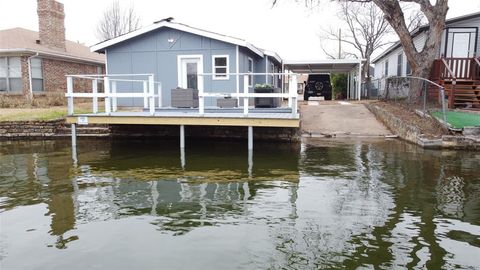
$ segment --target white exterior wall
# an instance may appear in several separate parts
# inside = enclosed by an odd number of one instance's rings
[[[407,59],[402,47],[400,47],[383,58],[379,61],[375,63],[374,68],[374,80],[392,76],[397,76],[397,68],[398,54],[403,53],[402,62],[402,68],[400,76],[406,76],[407,64]],[[415,47],[418,52],[422,50],[425,43],[426,33],[422,33],[417,35],[413,40]],[[385,63],[388,59],[389,65],[388,74],[385,74]]]

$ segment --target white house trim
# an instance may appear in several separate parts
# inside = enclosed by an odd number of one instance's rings
[[[230,66],[229,55],[212,55],[212,80],[229,80],[230,78],[230,74],[229,76],[230,70]],[[217,77],[217,76],[215,68],[215,58],[226,58],[226,74],[228,75],[221,77],[223,76]]]
[[[276,53],[272,51],[266,50],[264,50],[264,54],[268,56],[270,56],[274,58],[280,63],[282,63],[282,60],[280,56]]]
[[[264,57],[264,53],[253,45],[249,43],[244,40],[200,29],[191,27],[183,24],[165,21],[162,21],[131,32],[103,42],[97,44],[90,47],[91,51],[94,52],[102,51],[103,49],[113,45],[135,37],[149,32],[163,27],[173,28],[174,29],[210,38],[229,43],[236,45],[245,47],[252,51],[261,57]]]

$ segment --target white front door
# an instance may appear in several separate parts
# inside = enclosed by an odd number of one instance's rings
[[[203,57],[200,55],[179,55],[178,58],[178,86],[182,88],[189,88],[194,89],[203,90],[203,76],[198,75],[203,73]]]

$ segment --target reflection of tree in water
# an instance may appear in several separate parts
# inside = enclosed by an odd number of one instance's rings
[[[344,262],[351,268],[368,265],[378,268],[405,267],[409,268],[418,267],[438,268],[447,263],[447,251],[439,244],[441,236],[436,234],[437,225],[435,221],[438,216],[452,217],[451,213],[441,211],[445,201],[453,202],[455,209],[466,209],[465,199],[457,199],[463,196],[457,187],[464,185],[455,182],[459,180],[456,176],[459,172],[459,167],[451,166],[451,171],[446,173],[444,169],[445,165],[453,161],[436,155],[440,152],[432,152],[416,151],[408,145],[404,146],[396,144],[394,149],[381,149],[387,154],[383,157],[379,157],[376,161],[384,164],[380,169],[385,175],[379,179],[389,184],[394,190],[395,206],[383,225],[374,227],[371,232],[367,232],[354,236],[350,242],[357,246],[351,257]],[[449,186],[454,188],[444,188],[445,183]],[[457,213],[453,217],[462,218]],[[456,177],[456,181],[450,182]],[[410,152],[406,156],[405,152]],[[438,192],[439,188],[443,192]]]
[[[473,221],[478,212],[472,205],[479,205],[479,197],[463,194],[477,194],[480,190],[478,179],[471,175],[479,165],[478,160],[471,156],[455,156],[446,157],[444,153],[433,151],[424,151],[408,144],[395,143],[367,144],[312,148],[307,148],[301,159],[301,183],[312,181],[322,188],[316,194],[335,194],[317,202],[318,209],[312,209],[314,215],[300,210],[298,219],[293,227],[286,226],[275,231],[280,259],[272,268],[278,268],[285,264],[293,268],[343,268],[354,269],[359,267],[390,268],[404,267],[411,268],[417,267],[435,269],[443,265],[455,266],[453,262],[449,262],[451,256],[440,243],[442,238],[447,237],[476,246],[472,233],[446,233],[442,235],[438,233],[438,217],[459,218],[472,224],[478,224],[478,219]],[[316,196],[301,189],[300,197]],[[305,201],[298,208],[305,209]],[[441,209],[451,210],[446,212]]]

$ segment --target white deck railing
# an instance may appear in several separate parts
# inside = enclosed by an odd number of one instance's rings
[[[98,114],[98,99],[104,99],[105,109],[105,114],[109,115],[118,110],[118,98],[143,98],[143,107],[149,111],[150,115],[154,116],[156,108],[162,108],[162,86],[161,82],[155,82],[153,74],[122,74],[90,75],[67,75],[67,91],[66,95],[69,116],[74,115],[74,98],[92,98],[92,114]],[[288,108],[290,108],[293,117],[297,117],[297,74],[287,73],[229,73],[228,75],[243,76],[243,93],[238,90],[234,93],[210,92],[205,92],[203,88],[199,89],[199,102],[198,113],[203,116],[205,113],[205,97],[226,97],[243,99],[243,113],[245,117],[249,115],[249,98],[288,98]],[[255,76],[257,75],[269,75],[273,76],[278,75],[284,76],[289,75],[289,88],[287,93],[249,93],[249,76]],[[121,93],[117,92],[117,82],[130,82],[133,84],[140,84],[143,91],[125,92]],[[91,92],[74,92],[74,79],[78,79],[91,80],[92,86]],[[104,89],[103,93],[98,92],[98,82],[103,80]],[[146,77],[146,79],[124,79],[120,77]],[[198,76],[212,76],[213,74],[203,73]],[[158,99],[157,105],[154,101]],[[156,90],[155,94],[155,85],[157,85]]]

